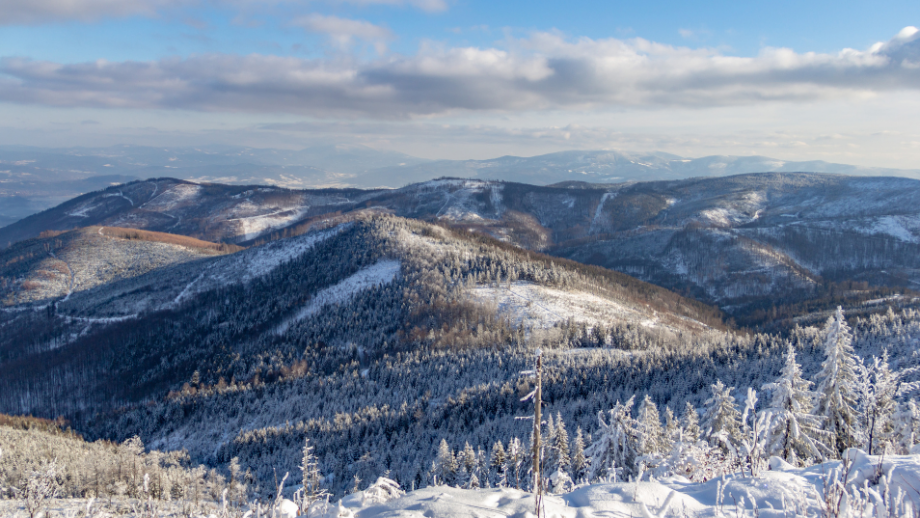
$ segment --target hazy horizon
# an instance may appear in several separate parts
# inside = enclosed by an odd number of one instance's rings
[[[914,169],[920,164],[920,74],[920,5],[904,0],[875,5],[780,1],[767,4],[697,4],[661,0],[651,4],[520,2],[487,3],[482,0],[273,0],[269,2],[142,0],[10,0],[0,7],[3,47],[0,53],[0,143],[56,147],[130,145],[169,146],[231,145],[293,149],[320,144],[360,144],[428,159],[487,159],[506,155],[533,156],[563,150],[615,149],[641,153],[658,150],[689,157],[761,155],[788,161],[820,160],[864,166]]]

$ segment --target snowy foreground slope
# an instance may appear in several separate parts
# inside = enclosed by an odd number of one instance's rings
[[[568,494],[544,496],[543,515],[550,518],[623,517],[678,517],[759,516],[764,518],[798,516],[835,516],[826,512],[824,479],[840,469],[840,462],[825,463],[806,469],[782,469],[777,458],[776,470],[763,472],[757,477],[727,476],[697,484],[678,479],[655,481],[595,484],[581,487]],[[468,490],[441,486],[423,488],[382,504],[355,496],[346,497],[341,504],[359,518],[411,518],[434,517],[453,518],[534,517],[534,497],[532,493],[506,488]],[[920,486],[920,456],[893,456],[883,459],[854,451],[855,461],[848,480],[851,493],[848,499],[851,511],[838,516],[913,516],[920,505],[920,493],[914,489]],[[870,482],[878,479],[876,473],[878,466],[892,481],[886,485]]]
[[[798,470],[775,457],[770,460],[771,469],[754,477],[735,474],[716,478],[703,483],[693,483],[681,477],[637,482],[604,483],[582,486],[567,494],[544,496],[541,515],[550,518],[625,517],[760,517],[765,518],[799,516],[879,517],[916,516],[920,509],[920,455],[892,456],[870,456],[855,448],[848,452],[846,461],[829,462]],[[534,494],[510,488],[466,489],[433,485],[384,502],[376,488],[345,497],[338,506],[331,506],[330,515],[363,518],[486,518],[499,517],[528,518],[534,516]],[[846,495],[835,490],[837,481],[845,481]]]
[[[848,462],[833,461],[803,469],[793,468],[776,457],[771,460],[771,469],[755,476],[734,474],[716,478],[704,483],[692,483],[680,477],[667,479],[585,485],[565,494],[544,496],[540,515],[549,518],[572,518],[759,517],[763,518],[814,517],[867,518],[917,516],[920,504],[920,455],[892,456],[869,456],[856,449],[848,451]],[[532,493],[510,488],[464,489],[446,486],[432,486],[406,493],[396,490],[393,481],[381,479],[368,489],[351,494],[334,503],[312,505],[309,513],[299,514],[297,505],[286,499],[275,505],[250,503],[239,506],[212,504],[209,510],[180,513],[180,502],[161,504],[154,515],[145,510],[142,502],[92,502],[95,511],[86,516],[109,516],[114,504],[123,516],[164,516],[263,517],[292,518],[296,516],[324,518],[531,518],[535,516],[535,499]],[[48,507],[52,514],[82,516],[90,502],[81,498],[49,501]],[[27,516],[22,500],[0,500],[0,515],[12,517]],[[844,493],[835,482],[844,480],[846,489]]]

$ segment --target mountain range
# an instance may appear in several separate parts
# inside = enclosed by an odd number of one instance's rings
[[[13,246],[4,255],[19,257],[22,246],[13,244],[42,234],[95,226],[138,229],[184,235],[205,241],[248,246],[291,235],[342,217],[368,212],[412,218],[485,234],[512,245],[619,271],[722,308],[733,316],[751,323],[762,321],[765,313],[813,300],[874,299],[906,293],[920,282],[920,181],[900,178],[784,173],[763,173],[711,179],[603,184],[572,182],[546,186],[494,181],[443,179],[414,184],[398,189],[342,189],[296,190],[268,186],[256,187],[195,183],[167,178],[133,182],[85,195],[0,229],[0,243]],[[24,282],[41,284],[43,280],[7,274],[9,296],[25,301],[16,292]],[[789,317],[802,308],[786,308]]]
[[[441,438],[459,450],[466,442],[480,458],[493,442],[527,441],[528,426],[515,418],[526,413],[531,382],[519,373],[530,368],[537,349],[545,360],[543,396],[548,412],[571,428],[597,434],[597,413],[640,394],[671,410],[703,404],[715,379],[734,387],[759,387],[775,379],[789,343],[797,349],[804,373],[812,377],[822,362],[820,322],[840,303],[854,320],[854,348],[862,355],[889,353],[893,367],[912,373],[920,316],[911,286],[917,282],[920,181],[903,178],[763,172],[719,178],[601,184],[569,181],[551,186],[445,177],[392,189],[294,189],[193,182],[171,178],[135,181],[88,193],[0,229],[0,380],[0,412],[66,418],[86,437],[123,441],[137,434],[151,449],[187,451],[191,461],[221,469],[238,462],[265,489],[279,472],[294,472],[305,437],[311,440],[330,489],[340,495],[358,481],[388,473],[406,485],[428,485]]]
[[[244,185],[268,185],[298,189],[331,187],[396,188],[437,177],[454,177],[548,185],[566,181],[605,183],[683,179],[694,177],[717,177],[756,172],[807,172],[870,176],[896,176],[920,178],[920,170],[903,170],[854,166],[817,161],[795,162],[757,156],[715,156],[688,158],[662,152],[634,153],[611,151],[566,151],[531,157],[506,156],[487,160],[427,160],[395,152],[378,150],[363,146],[329,146],[291,150],[214,146],[195,148],[157,148],[137,146],[116,146],[105,148],[69,148],[53,149],[30,147],[0,146],[0,227],[82,194],[114,185],[140,179],[168,177],[198,182]]]

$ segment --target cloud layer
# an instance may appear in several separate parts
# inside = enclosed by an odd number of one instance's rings
[[[537,33],[526,39],[509,41],[505,48],[422,48],[416,56],[387,56],[369,62],[346,57],[314,60],[261,55],[244,56],[217,54],[143,62],[105,62],[62,64],[19,58],[0,59],[0,101],[67,107],[141,108],[228,112],[293,113],[312,116],[345,116],[383,118],[404,118],[464,111],[511,111],[666,106],[699,107],[752,104],[767,101],[804,101],[871,95],[887,91],[920,89],[920,31],[910,26],[891,39],[863,51],[847,49],[834,54],[797,53],[789,49],[769,48],[756,57],[731,57],[714,50],[667,46],[641,39],[568,39],[553,33]],[[331,17],[316,17],[302,21],[313,30],[340,37],[381,41],[388,36],[386,29],[363,22]]]
[[[307,3],[296,0],[112,0],[3,0],[0,4],[0,26],[5,25],[26,24],[31,25],[62,21],[92,21],[104,18],[115,18],[129,16],[142,16],[153,17],[171,9],[194,7],[206,4],[216,4],[234,8],[272,4],[286,4]],[[447,9],[446,0],[330,0],[326,2],[363,5],[411,6],[429,12],[443,11]]]

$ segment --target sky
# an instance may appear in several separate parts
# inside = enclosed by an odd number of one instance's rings
[[[6,0],[0,3],[0,143],[57,147],[133,144],[160,146],[223,144],[259,147],[299,148],[324,144],[364,145],[430,158],[488,158],[510,154],[527,156],[568,149],[613,149],[630,152],[664,151],[690,157],[718,154],[764,155],[787,160],[818,160],[884,167],[920,169],[920,31],[920,2],[646,1],[305,0]]]

